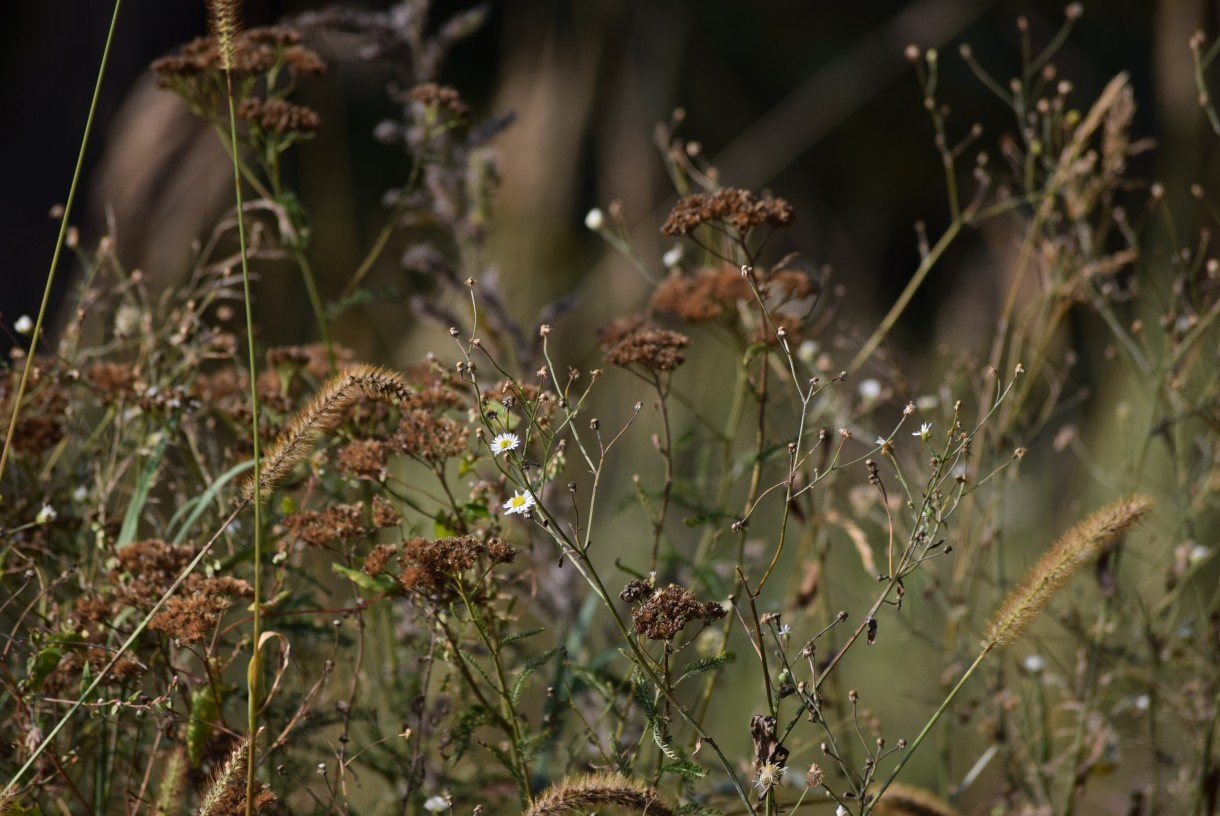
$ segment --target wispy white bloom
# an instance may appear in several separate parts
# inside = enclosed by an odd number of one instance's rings
[[[677,244],[663,254],[662,262],[666,268],[671,268],[677,266],[682,260],[684,253],[684,248],[681,244]]]
[[[889,441],[885,438],[880,436],[875,439],[875,444],[879,446],[883,446]]]
[[[788,624],[782,624],[778,630],[778,635],[781,637],[786,637],[790,636],[791,632],[791,626]]]
[[[587,228],[592,231],[598,231],[605,225],[605,217],[602,211],[598,208],[593,208],[586,214],[584,223]]]
[[[450,810],[450,806],[448,801],[444,796],[434,795],[426,800],[423,805],[424,810],[433,813],[440,813]]]
[[[782,781],[786,768],[774,763],[768,762],[759,770],[755,785],[765,791],[775,786]]]
[[[532,494],[516,491],[513,496],[506,501],[503,506],[506,514],[523,514],[535,505],[535,500]]]
[[[860,381],[858,388],[858,393],[864,402],[869,403],[876,401],[881,396],[882,390],[882,386],[879,380],[871,378]]]
[[[912,433],[913,436],[917,436],[926,441],[930,438],[931,435],[932,423],[926,422],[921,424],[920,430]]]
[[[47,524],[53,521],[57,518],[57,513],[50,504],[44,503],[37,515],[35,519],[35,523],[41,525]]]
[[[1038,674],[1044,670],[1046,666],[1046,661],[1039,655],[1035,654],[1031,654],[1024,659],[1022,664],[1026,671],[1032,674]]]
[[[492,440],[491,447],[494,454],[503,454],[515,449],[519,446],[520,442],[519,437],[512,433],[501,433]]]
[[[27,315],[21,315],[15,322],[14,327],[17,333],[21,335],[28,335],[32,333],[35,325],[33,320]]]

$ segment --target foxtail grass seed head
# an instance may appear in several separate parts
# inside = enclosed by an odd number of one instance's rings
[[[1095,561],[1110,549],[1125,534],[1138,524],[1152,508],[1152,501],[1145,496],[1133,495],[1103,507],[1076,525],[1053,544],[1031,569],[1021,583],[1011,591],[988,624],[982,646],[986,650],[1017,640],[1057,592],[1083,567]]]
[[[287,429],[272,445],[264,456],[261,489],[262,497],[265,501],[274,489],[309,452],[319,438],[337,428],[348,410],[360,396],[388,402],[402,402],[412,394],[405,379],[398,373],[375,366],[358,364],[349,367],[327,381],[307,406],[296,415]],[[252,476],[243,483],[243,498],[253,500],[255,489]]]
[[[601,773],[579,777],[565,779],[542,793],[522,816],[557,816],[561,814],[598,812],[610,809],[619,809],[624,813],[647,814],[651,816],[672,816],[674,812],[664,802],[654,790],[635,780],[617,773]]]
[[[914,786],[898,783],[888,786],[871,812],[879,816],[958,816],[958,811],[929,791]]]
[[[240,28],[237,0],[208,0],[208,9],[209,25],[215,40],[221,67],[225,72],[231,72],[235,65],[236,41]]]

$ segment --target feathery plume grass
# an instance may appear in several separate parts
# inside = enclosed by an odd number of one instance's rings
[[[344,413],[360,396],[392,402],[406,400],[411,392],[406,380],[398,373],[381,367],[358,364],[347,368],[327,381],[306,407],[297,414],[288,428],[270,447],[264,457],[261,483],[263,500],[267,499],[276,486],[285,479],[293,467],[307,455],[317,440],[337,427],[342,420]],[[248,477],[243,484],[243,496],[252,501],[255,491],[254,480]]]
[[[260,785],[253,797],[252,807],[247,810],[247,760],[251,739],[248,735],[237,741],[210,781],[196,812],[196,816],[229,816],[244,812],[259,813],[275,800],[275,796],[265,784]]]
[[[958,816],[958,811],[941,799],[923,788],[902,784],[892,784],[874,806],[873,812],[879,816]]]
[[[1083,567],[1093,562],[1110,549],[1117,540],[1135,526],[1152,507],[1152,501],[1145,496],[1133,495],[1107,505],[1080,522],[1056,541],[1029,571],[1023,581],[1012,590],[990,620],[982,644],[985,650],[1011,642],[1020,636],[1060,589]]]
[[[525,811],[524,816],[553,816],[576,812],[585,812],[613,808],[650,816],[672,816],[673,812],[660,798],[654,790],[633,779],[615,773],[601,773],[574,778],[564,779],[547,790]]]
[[[187,758],[185,748],[179,747],[171,752],[163,770],[163,774],[158,784],[156,797],[152,812],[152,816],[172,816],[180,811],[187,774]]]
[[[222,69],[227,72],[232,71],[235,65],[236,37],[240,30],[240,21],[235,0],[211,0],[207,3],[209,26],[215,39]]]

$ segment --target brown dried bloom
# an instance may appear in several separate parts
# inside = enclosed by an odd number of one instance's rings
[[[459,92],[453,88],[442,86],[430,82],[418,85],[412,88],[409,93],[410,99],[430,108],[434,108],[448,113],[450,118],[465,122],[470,112],[469,106],[462,100]]]
[[[326,63],[318,54],[302,46],[300,33],[287,27],[275,26],[252,29],[239,33],[233,38],[230,56],[233,73],[255,75],[266,73],[280,63],[301,75],[318,75],[325,71]],[[181,48],[179,54],[158,59],[151,65],[161,87],[175,87],[177,82],[223,71],[226,61],[220,45],[214,36],[196,39]]]
[[[253,597],[253,588],[245,581],[226,576],[210,578],[192,574],[179,593],[169,599],[149,624],[149,628],[162,631],[184,644],[199,642],[208,637],[218,624],[222,615],[231,605],[233,597]]]
[[[391,442],[396,452],[412,456],[432,465],[461,455],[466,451],[470,432],[469,426],[448,417],[433,415],[429,410],[418,409],[404,412],[397,432]]]
[[[369,531],[363,527],[363,502],[354,504],[339,504],[321,511],[303,511],[291,514],[284,519],[284,527],[300,536],[310,546],[321,546],[334,539],[348,539],[366,535]]]
[[[470,535],[432,541],[417,538],[403,543],[405,567],[398,578],[406,589],[419,591],[437,601],[446,602],[457,597],[456,589],[462,574],[476,565],[483,556],[492,564],[512,563],[517,551],[502,540],[493,538],[484,543]]]
[[[684,197],[677,202],[662,228],[663,233],[670,236],[689,235],[705,222],[716,221],[727,225],[743,235],[756,226],[767,224],[773,227],[785,226],[791,223],[793,216],[792,207],[783,199],[766,196],[760,199],[751,192],[736,188],[723,188],[711,194],[697,194]]]
[[[356,440],[340,448],[338,456],[338,467],[346,476],[361,477],[380,481],[386,473],[387,460],[391,453],[388,445],[384,440],[371,439],[367,440]]]
[[[382,573],[397,551],[397,546],[389,544],[382,544],[373,548],[365,559],[362,570],[366,574],[370,576],[375,576]]]
[[[607,364],[625,367],[636,364],[655,371],[672,371],[685,361],[685,356],[680,350],[689,346],[689,338],[679,333],[659,328],[637,317],[617,320],[599,330],[597,336]]]
[[[242,101],[236,110],[239,117],[260,127],[264,130],[282,134],[291,132],[302,133],[311,133],[321,128],[321,118],[314,110],[306,106],[294,104],[281,99],[274,99],[264,102],[255,98],[249,98]]]
[[[390,501],[381,496],[375,496],[373,500],[372,511],[373,523],[375,527],[380,528],[393,527],[398,525],[401,521],[401,515]]]
[[[692,620],[702,620],[706,625],[724,617],[727,611],[717,602],[700,602],[690,590],[672,584],[656,592],[649,599],[633,608],[632,616],[636,633],[653,640],[672,640]]]

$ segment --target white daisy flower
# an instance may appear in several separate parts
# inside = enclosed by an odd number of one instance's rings
[[[427,799],[423,805],[424,810],[433,813],[440,813],[450,810],[449,804],[445,797],[441,796],[432,796]]]
[[[921,424],[920,430],[916,432],[912,432],[912,436],[917,436],[926,441],[931,437],[932,422],[925,422]]]
[[[605,218],[603,212],[598,208],[593,208],[586,214],[584,222],[586,227],[592,231],[598,231],[605,225]]]
[[[517,435],[510,433],[501,433],[494,438],[491,443],[491,448],[494,454],[501,454],[506,453],[519,447],[520,441]]]
[[[21,335],[28,335],[32,333],[35,325],[32,319],[27,315],[21,315],[15,322],[14,327],[17,333]]]
[[[37,515],[34,522],[39,525],[44,525],[53,521],[57,518],[57,514],[53,507],[49,504],[44,503]]]
[[[518,491],[504,503],[503,507],[506,514],[522,514],[529,510],[535,504],[535,500],[532,494]]]

